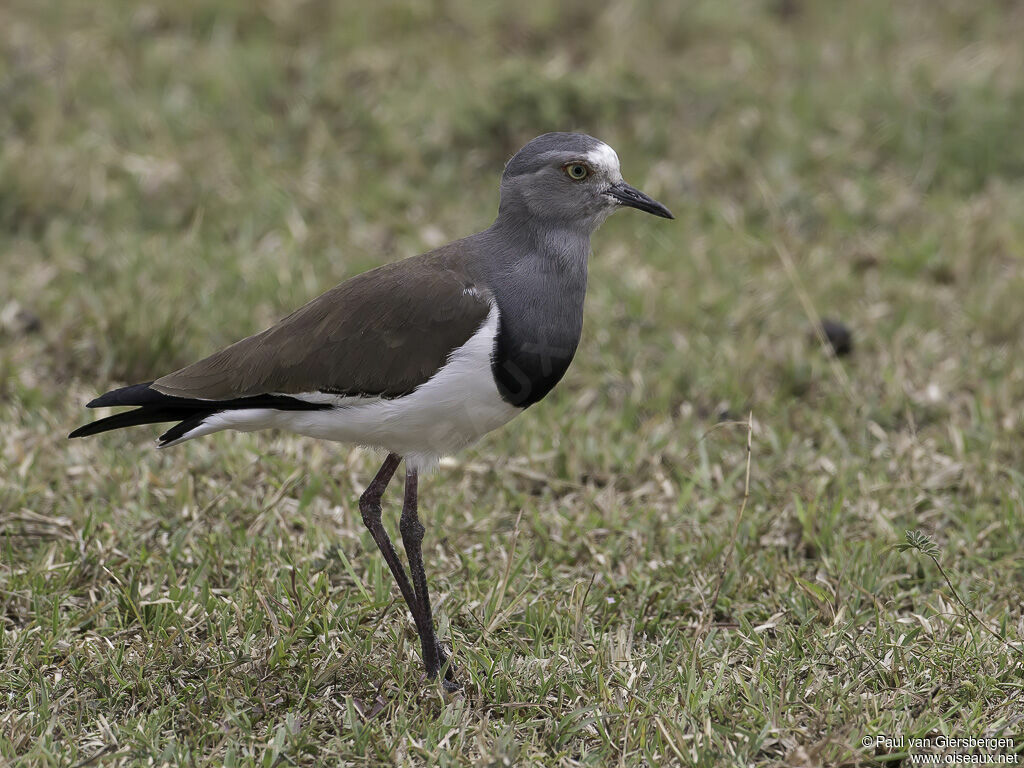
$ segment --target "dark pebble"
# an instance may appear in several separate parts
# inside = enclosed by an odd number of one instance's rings
[[[851,329],[846,325],[838,320],[830,319],[822,319],[821,328],[835,355],[839,357],[845,356],[851,354],[853,350],[853,339]]]

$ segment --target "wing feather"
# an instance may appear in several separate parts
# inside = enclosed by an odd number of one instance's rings
[[[473,280],[451,254],[436,252],[383,266],[349,279],[297,310],[273,327],[240,341],[204,359],[156,380],[151,387],[172,396],[218,400],[271,393],[286,394],[326,391],[342,394],[396,397],[409,393],[434,375],[447,360],[451,352],[466,342],[487,318],[491,303],[490,294]]]

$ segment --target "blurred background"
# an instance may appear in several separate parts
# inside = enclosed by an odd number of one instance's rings
[[[419,252],[486,226],[494,216],[501,165],[523,142],[547,130],[582,130],[617,147],[627,176],[678,211],[679,224],[667,227],[618,216],[595,242],[594,303],[643,336],[646,322],[681,334],[669,346],[690,345],[687,365],[648,373],[684,399],[710,396],[740,407],[756,396],[738,369],[758,370],[755,386],[808,387],[800,329],[807,321],[774,250],[777,239],[791,252],[813,301],[857,327],[867,353],[883,337],[886,355],[927,346],[940,357],[973,338],[999,350],[1016,343],[1022,319],[1018,177],[1024,169],[1021,9],[1016,3],[813,3],[796,0],[718,3],[202,2],[5,3],[2,20],[0,235],[6,275],[3,298],[38,319],[49,350],[45,362],[4,359],[5,388],[20,386],[23,361],[46,377],[135,380],[181,363],[260,327],[355,271]],[[918,389],[945,374],[930,364],[911,374]],[[946,395],[963,381],[935,381]],[[738,340],[734,358],[722,340]]]
[[[600,639],[630,626],[629,647],[643,658],[649,700],[679,716],[663,730],[642,711],[607,724],[548,734],[545,714],[512,716],[512,741],[474,720],[482,752],[523,757],[514,743],[625,760],[638,723],[665,757],[670,742],[762,764],[855,753],[862,729],[963,727],[965,736],[1022,710],[1009,699],[1016,661],[1004,645],[962,623],[937,571],[889,548],[918,527],[937,539],[955,581],[985,620],[1019,634],[1024,446],[1024,3],[753,0],[670,2],[180,0],[173,2],[6,0],[0,7],[0,523],[7,632],[45,634],[91,658],[80,633],[102,635],[135,621],[102,569],[49,572],[55,558],[135,574],[142,590],[188,602],[170,586],[205,556],[236,557],[214,581],[229,592],[256,570],[287,601],[286,564],[307,568],[338,542],[357,570],[330,570],[329,601],[361,599],[354,585],[380,573],[363,551],[353,501],[373,462],[360,452],[286,437],[225,435],[157,455],[145,429],[68,445],[63,435],[90,416],[81,407],[95,392],[155,377],[264,327],[346,277],[480,230],[493,220],[502,163],[527,140],[549,130],[583,130],[616,148],[626,179],[672,208],[674,223],[622,212],[594,237],[585,331],[577,360],[553,398],[446,466],[427,491],[437,551],[430,554],[458,657],[514,645],[509,636],[571,612],[589,581],[584,642],[564,654],[634,654]],[[503,564],[518,510],[524,526],[510,591],[530,590],[497,635],[482,634],[472,617]],[[717,607],[705,617],[744,484],[746,415],[755,419],[751,496]],[[510,669],[496,700],[541,701],[542,673],[526,664]],[[624,714],[625,704],[585,675],[566,683],[566,699]],[[852,353],[832,356],[812,334],[819,315],[841,322],[853,335]],[[5,721],[9,754],[43,742],[46,718]],[[20,702],[41,689],[11,654],[0,687]],[[347,684],[360,691],[395,673],[386,650]],[[125,729],[166,728],[166,719],[107,702]],[[879,645],[844,651],[818,631],[849,626]],[[772,717],[745,685],[754,678],[788,706]],[[89,731],[86,702],[62,725],[66,738]],[[200,712],[215,721],[239,692],[229,686]],[[836,689],[802,687],[840,663],[846,671]],[[749,739],[703,728],[704,721],[743,723]],[[897,683],[892,680],[891,644],[911,647]],[[178,538],[167,514],[206,515]],[[271,685],[293,691],[297,683],[272,663]],[[538,630],[536,654],[559,644],[554,630]],[[701,687],[710,669],[752,665]],[[929,681],[938,669],[958,669],[942,692]],[[54,664],[44,642],[28,666]],[[703,643],[704,618],[723,624]],[[828,716],[844,700],[843,723]],[[404,631],[396,610],[385,625]]]

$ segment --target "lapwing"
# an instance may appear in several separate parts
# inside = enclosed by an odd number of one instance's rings
[[[109,391],[86,405],[90,408],[136,406],[76,429],[69,437],[82,437],[120,428],[152,423],[177,422],[157,440],[161,449],[226,429],[245,431],[279,429],[316,438],[371,447],[387,453],[382,465],[359,499],[362,520],[386,560],[415,622],[427,676],[453,690],[459,687],[446,650],[436,639],[421,551],[424,530],[417,513],[418,477],[446,456],[468,446],[544,398],[564,376],[581,337],[591,235],[612,212],[627,206],[671,220],[668,208],[623,181],[616,152],[604,142],[580,133],[548,133],[531,140],[508,161],[501,176],[499,212],[490,228],[424,254],[379,267],[346,280],[262,332],[235,343],[195,363],[154,380]],[[406,472],[404,500],[399,526],[411,573],[410,580],[382,523],[381,498],[403,458]]]

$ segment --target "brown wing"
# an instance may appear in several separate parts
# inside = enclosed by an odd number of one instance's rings
[[[451,258],[440,254],[428,254],[383,266],[350,279],[308,303],[271,328],[240,341],[200,361],[157,380],[150,386],[167,395],[216,400],[272,393],[292,394],[321,391],[393,397],[405,394],[427,381],[446,361],[451,352],[472,337],[488,315],[491,299]]]

